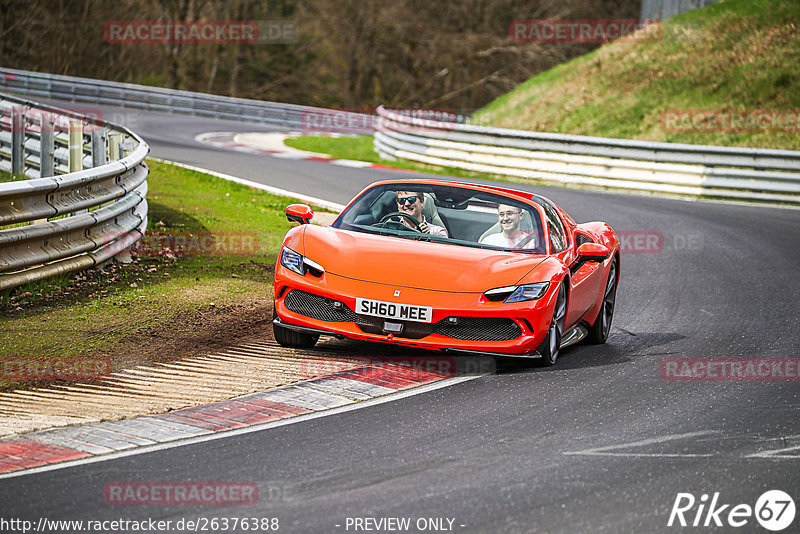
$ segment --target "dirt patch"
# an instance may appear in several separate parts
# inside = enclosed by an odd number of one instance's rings
[[[167,250],[165,254],[157,254],[140,258],[134,253],[134,261],[126,264],[110,261],[101,266],[73,273],[63,277],[57,277],[10,289],[0,295],[0,312],[5,317],[19,317],[61,307],[68,307],[88,298],[106,298],[124,286],[136,287],[146,282],[150,284],[171,276],[170,268],[176,259],[176,255]]]
[[[234,344],[271,341],[272,294],[270,281],[273,264],[252,261],[230,265],[224,271],[208,276],[209,270],[186,273],[173,258],[139,257],[129,265],[111,264],[72,275],[60,281],[43,283],[7,294],[0,302],[0,313],[3,318],[0,339],[1,391],[66,384],[49,372],[53,362],[73,358],[110,360],[112,371],[218,352]],[[19,374],[20,365],[25,366],[25,373]],[[93,380],[90,376],[80,375],[84,379]]]
[[[272,295],[254,294],[239,299],[234,303],[221,306],[210,306],[180,313],[167,324],[149,325],[124,338],[110,351],[99,351],[96,356],[110,357],[114,371],[154,362],[163,362],[220,351],[232,345],[272,339]]]

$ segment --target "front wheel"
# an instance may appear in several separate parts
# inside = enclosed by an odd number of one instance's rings
[[[566,291],[565,286],[563,283],[559,289],[554,310],[553,317],[550,324],[547,335],[537,350],[542,355],[537,361],[540,366],[550,366],[554,365],[559,355],[566,313]]]
[[[274,319],[278,316],[273,308],[273,334],[277,343],[282,346],[292,348],[309,348],[314,346],[319,339],[319,335],[299,332],[275,324]]]
[[[587,338],[587,342],[591,344],[603,344],[607,341],[610,331],[611,323],[613,318],[617,286],[617,262],[614,258],[609,269],[609,275],[600,311],[594,324],[589,330]]]

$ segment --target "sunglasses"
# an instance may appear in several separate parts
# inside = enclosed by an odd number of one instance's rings
[[[411,204],[415,203],[418,199],[418,196],[408,196],[410,197],[399,198],[395,199],[398,205],[403,205],[407,203],[411,203]]]

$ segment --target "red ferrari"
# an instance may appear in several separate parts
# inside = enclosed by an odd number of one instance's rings
[[[286,209],[289,220],[301,223],[285,235],[275,270],[274,338],[286,347],[311,347],[324,335],[464,353],[536,358],[544,365],[554,365],[561,349],[584,339],[596,345],[607,341],[613,315],[620,268],[620,245],[616,233],[604,222],[577,223],[548,199],[534,194],[498,187],[432,180],[390,180],[374,183],[358,194],[329,227],[308,224],[314,214],[309,206],[294,204]]]

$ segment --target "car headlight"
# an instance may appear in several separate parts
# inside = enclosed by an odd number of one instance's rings
[[[536,300],[544,296],[549,286],[549,282],[541,282],[539,283],[527,284],[523,285],[502,287],[486,291],[484,295],[489,301],[497,301],[505,299],[504,303],[511,303]]]
[[[289,248],[284,246],[281,253],[281,264],[285,267],[301,275],[304,275],[303,256]]]
[[[320,277],[324,271],[324,269],[321,265],[314,261],[304,257],[300,254],[285,246],[281,250],[281,265],[301,275],[308,273],[314,276]]]

